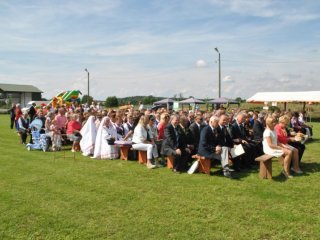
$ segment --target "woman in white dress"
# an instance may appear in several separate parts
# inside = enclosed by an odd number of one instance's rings
[[[269,116],[266,120],[266,128],[263,134],[263,142],[262,140],[264,154],[268,154],[271,155],[275,157],[283,157],[283,166],[284,170],[282,172],[286,178],[292,178],[292,175],[290,175],[290,166],[292,155],[292,151],[286,148],[283,148],[279,142],[278,144],[276,130],[275,132],[274,128],[277,122],[274,118],[270,117]]]
[[[151,139],[148,132],[147,124],[149,120],[148,118],[143,115],[139,118],[139,122],[135,128],[134,131],[132,141],[133,143],[132,148],[136,150],[146,151],[147,153],[147,167],[151,169],[156,167],[156,165],[152,164],[151,160],[152,161],[153,157],[158,157],[158,155],[156,145],[152,145]]]
[[[95,146],[95,142],[97,133],[97,131],[95,123],[95,116],[89,116],[89,117],[84,125],[80,131],[82,138],[80,142],[80,146],[82,153],[83,151],[82,155],[86,156],[93,155]]]
[[[119,157],[119,149],[113,145],[114,140],[117,140],[117,134],[116,130],[112,124],[109,117],[104,117],[101,122],[98,130],[97,133],[95,144],[95,148],[93,158],[100,159],[118,159]]]

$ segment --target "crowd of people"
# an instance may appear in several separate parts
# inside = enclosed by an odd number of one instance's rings
[[[169,111],[163,108],[152,110],[140,108],[136,110],[132,107],[128,109],[108,110],[95,103],[87,107],[81,104],[73,103],[72,105],[53,108],[49,105],[36,110],[35,105],[27,110],[22,111],[19,104],[13,104],[10,110],[10,128],[15,128],[21,139],[21,144],[26,144],[28,136],[31,143],[32,139],[30,132],[30,123],[36,119],[40,119],[42,123],[41,133],[46,135],[52,151],[59,151],[66,142],[71,142],[71,152],[81,151],[84,156],[89,156],[96,159],[119,159],[119,144],[130,144],[133,150],[147,151],[147,167],[151,169],[166,165],[166,156],[173,156],[173,172],[178,173],[185,172],[191,165],[193,160],[192,156],[197,154],[220,164],[225,177],[232,178],[233,172],[255,167],[255,158],[265,153],[282,159],[283,175],[287,178],[293,178],[292,173],[297,174],[303,173],[300,167],[300,162],[306,149],[304,143],[306,138],[312,139],[312,126],[306,124],[303,111],[302,113],[288,111],[284,112],[255,112],[238,109],[233,109],[228,112],[222,107],[213,111]],[[244,153],[235,157],[230,154],[231,149],[241,144]],[[129,157],[136,158],[134,152]]]

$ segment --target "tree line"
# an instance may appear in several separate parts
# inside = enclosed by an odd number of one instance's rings
[[[155,102],[163,99],[166,97],[157,97],[150,95],[148,96],[131,96],[129,97],[119,98],[115,96],[108,96],[105,100],[104,102],[98,101],[101,103],[106,107],[116,107],[129,104],[129,103],[133,105],[138,105],[140,102],[144,104],[145,105],[151,105]],[[88,96],[86,95],[84,95],[81,100],[82,103],[86,103],[88,98]],[[90,103],[94,101],[92,97],[90,95],[89,97],[89,101]]]
[[[138,105],[140,102],[145,105],[151,105],[155,102],[167,98],[165,97],[158,97],[150,95],[148,96],[132,96],[121,98],[119,98],[115,96],[109,96],[104,100],[106,101],[97,101],[99,102],[106,107],[117,107],[129,104],[134,105]],[[181,94],[179,95],[175,94],[172,98],[173,100],[180,101],[185,99]],[[81,100],[82,104],[87,102],[88,95],[84,95]],[[241,102],[245,102],[245,99],[241,99],[239,96],[236,100],[241,103]],[[89,97],[89,103],[93,102],[94,101],[92,97],[90,95]],[[189,98],[191,97],[193,96],[189,96]]]

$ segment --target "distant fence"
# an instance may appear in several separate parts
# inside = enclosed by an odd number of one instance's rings
[[[8,114],[9,113],[9,109],[0,109],[0,114]]]

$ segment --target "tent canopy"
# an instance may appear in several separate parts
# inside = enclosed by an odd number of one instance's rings
[[[254,95],[248,99],[247,98],[247,102],[257,103],[266,102],[320,102],[320,91],[306,91],[302,92],[259,92]]]
[[[204,104],[205,102],[201,100],[194,98],[190,98],[179,102],[181,104]]]
[[[171,103],[175,103],[173,102],[175,101],[169,98],[165,98],[167,99],[163,99],[153,103],[155,105],[159,105]]]
[[[239,104],[239,102],[235,100],[222,97],[221,98],[215,99],[208,101],[208,103],[217,104]]]

